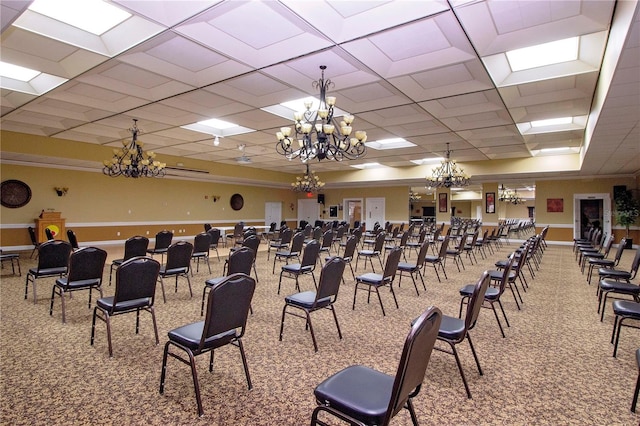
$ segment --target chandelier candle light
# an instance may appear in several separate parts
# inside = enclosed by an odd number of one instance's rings
[[[142,142],[138,140],[138,136],[141,132],[137,126],[137,119],[133,119],[134,123],[132,128],[128,129],[132,134],[132,141],[122,140],[123,148],[113,150],[114,155],[112,159],[104,161],[103,174],[113,177],[121,176],[134,178],[143,177],[164,177],[166,164],[155,160],[156,154],[152,151],[144,151]]]
[[[449,143],[447,143],[446,157],[439,167],[433,170],[432,176],[426,178],[428,187],[435,188],[443,187],[447,188],[468,186],[470,183],[470,178],[466,175],[462,169],[459,169],[456,163],[450,159],[451,152],[449,148]]]
[[[313,193],[317,192],[325,185],[315,173],[310,171],[308,163],[307,165],[305,174],[301,177],[296,177],[296,182],[290,184],[294,192],[300,192]]]
[[[320,90],[319,107],[317,111],[310,110],[313,104],[310,100],[305,102],[306,111],[294,113],[295,128],[282,127],[276,135],[278,141],[276,145],[276,151],[290,160],[299,157],[303,163],[311,159],[341,161],[345,158],[350,159],[356,159],[364,155],[366,151],[365,143],[367,138],[366,132],[361,130],[353,132],[352,128],[354,117],[350,115],[344,115],[339,125],[334,118],[334,107],[336,103],[336,97],[326,96],[327,88],[334,85],[329,79],[324,80],[324,71],[327,67],[323,65],[319,67],[322,71],[320,80],[313,82],[313,87]],[[352,131],[355,137],[351,137]]]

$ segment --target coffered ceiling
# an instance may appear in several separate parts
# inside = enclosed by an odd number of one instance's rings
[[[281,126],[290,126],[292,121],[267,112],[263,108],[317,93],[311,84],[320,78],[319,65],[327,65],[326,75],[334,84],[330,92],[340,109],[355,115],[354,129],[367,130],[368,142],[401,136],[416,146],[378,151],[369,147],[364,158],[342,163],[325,161],[313,165],[315,171],[342,170],[353,164],[376,162],[389,167],[419,167],[409,161],[443,156],[448,142],[458,163],[532,157],[543,149],[569,147],[581,152],[581,168],[570,172],[576,176],[638,174],[640,170],[640,30],[637,1],[507,1],[326,1],[306,0],[258,1],[154,1],[114,0],[110,2],[131,14],[129,19],[98,37],[27,9],[31,1],[2,1],[2,61],[43,72],[38,78],[22,83],[3,78],[1,97],[1,129],[116,147],[120,144],[135,117],[144,132],[145,147],[159,154],[237,165],[240,144],[252,162],[241,167],[301,173],[300,161],[289,161],[275,152],[275,135]],[[506,57],[507,51],[578,36],[579,52],[575,60],[513,72]],[[181,127],[212,118],[221,119],[254,131],[232,136],[219,131],[220,145],[213,145],[214,136]],[[553,126],[532,132],[531,121],[573,116],[571,127],[560,131]],[[2,160],[38,161],[35,157],[2,152]],[[48,162],[65,164],[65,159],[47,158]],[[535,171],[525,177],[535,180]]]

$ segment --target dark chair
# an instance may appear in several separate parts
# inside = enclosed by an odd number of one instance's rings
[[[374,272],[376,271],[373,265],[372,258],[376,257],[379,261],[381,269],[383,268],[381,256],[382,251],[384,247],[386,236],[385,232],[380,232],[375,236],[374,245],[372,249],[365,249],[359,250],[356,260],[356,270],[357,270],[359,258],[362,256],[365,262],[364,266],[366,269],[366,263],[368,259]]]
[[[385,257],[387,252],[391,250],[396,247],[401,248],[402,252],[402,256],[406,262],[407,260],[405,255],[404,250],[408,241],[409,235],[409,231],[405,231],[401,233],[398,240],[398,238],[389,245],[385,245],[384,249],[384,253],[383,257]]]
[[[354,290],[354,296],[352,309],[355,309],[357,291],[362,290],[367,291],[367,303],[369,303],[371,292],[375,291],[379,300],[383,315],[384,317],[386,315],[379,291],[380,287],[388,286],[395,302],[396,308],[399,308],[393,287],[393,282],[395,278],[402,251],[401,247],[394,247],[387,257],[383,274],[371,273],[366,273],[356,277],[356,284]]]
[[[334,231],[332,230],[327,230],[322,234],[320,249],[319,248],[320,253],[325,253],[329,255],[330,255],[331,248],[333,244],[334,235]]]
[[[358,243],[358,237],[355,235],[350,235],[345,244],[343,253],[341,257],[350,268],[352,276],[355,281],[355,275],[351,262],[352,264],[353,257],[355,253],[356,247]],[[332,257],[329,257],[324,260],[327,261]],[[343,278],[343,284],[344,282],[344,276]]]
[[[462,342],[466,339],[469,343],[472,352],[480,375],[483,375],[481,367],[470,336],[469,331],[476,325],[479,313],[483,303],[485,294],[490,282],[490,277],[489,272],[485,271],[475,285],[469,300],[464,320],[459,318],[443,315],[442,320],[438,334],[438,340],[445,342],[450,346],[451,351],[435,347],[434,349],[454,355],[468,398],[472,397],[456,348],[456,345]]]
[[[614,269],[619,263],[622,257],[626,244],[626,238],[622,238],[618,244],[618,245],[614,259],[598,259],[588,260],[589,268],[587,276],[587,281],[590,285],[593,274],[593,270],[597,268],[598,272],[605,269]]]
[[[476,231],[471,235],[471,241],[466,240],[461,248],[464,253],[469,260],[470,264],[473,265],[475,260],[476,264],[478,261],[475,255],[477,239],[480,232]]]
[[[229,258],[227,259],[223,268],[223,275],[225,276],[212,278],[205,281],[205,286],[203,290],[203,294],[201,308],[201,317],[204,313],[204,306],[207,292],[221,282],[228,276],[241,273],[243,274],[250,275],[255,256],[252,250],[248,247],[240,247],[230,253]]]
[[[190,295],[191,298],[193,295],[189,275],[191,257],[193,250],[193,246],[191,243],[184,241],[180,241],[171,245],[166,252],[167,256],[167,260],[166,264],[162,265],[158,275],[158,279],[161,284],[161,288],[163,296],[163,300],[166,304],[166,297],[163,278],[175,277],[175,292],[177,293],[178,278],[183,277],[187,279]]]
[[[116,270],[115,295],[98,299],[94,308],[90,344],[94,346],[96,320],[97,318],[105,322],[107,331],[109,357],[113,356],[111,333],[111,317],[132,312],[136,312],[136,322],[135,333],[139,334],[140,311],[144,310],[151,314],[155,336],[156,346],[159,342],[154,306],[155,291],[160,267],[160,263],[150,257],[135,257],[124,262]]]
[[[26,276],[25,291],[25,301],[27,298],[29,281],[33,286],[33,295],[35,305],[37,297],[36,292],[36,280],[40,278],[52,277],[56,276],[61,277],[67,273],[69,258],[72,250],[71,246],[68,242],[60,240],[52,240],[41,244],[38,248],[38,265],[34,268],[30,268]]]
[[[297,232],[293,238],[291,242],[291,246],[289,249],[279,250],[275,252],[272,273],[275,273],[275,267],[276,261],[280,260],[284,260],[287,265],[289,260],[293,258],[297,258],[299,260],[300,253],[302,250],[304,242],[304,234],[301,232]]]
[[[275,235],[276,227],[277,226],[276,222],[271,222],[268,229],[262,235],[268,243],[274,236]]]
[[[634,284],[627,280],[625,281],[619,281],[611,279],[604,279],[600,281],[599,287],[600,287],[598,312],[601,314],[601,322],[603,321],[608,295],[613,294],[631,296],[636,302],[640,302],[640,284]]]
[[[251,249],[253,254],[253,259],[252,266],[255,276],[257,282],[259,282],[256,265],[256,259],[260,242],[260,237],[254,234],[244,238],[242,242],[241,247],[247,247]],[[233,247],[230,249],[230,253],[238,249],[238,247]],[[250,275],[250,271],[246,274]]]
[[[500,299],[506,288],[512,267],[515,261],[515,254],[512,254],[505,265],[502,270],[502,275],[501,279],[498,279],[497,275],[492,276],[490,272],[491,282],[485,293],[484,300],[482,306],[492,309],[503,338],[506,337],[494,304],[497,303],[501,310],[507,326],[510,327],[507,317]],[[471,284],[463,287],[460,291],[460,295],[462,296],[459,313],[459,318],[462,318],[462,310],[465,304],[469,303],[470,298],[472,297],[475,285]]]
[[[310,313],[322,309],[327,309],[332,312],[338,332],[339,338],[342,339],[342,335],[334,307],[334,304],[337,298],[341,280],[346,265],[343,259],[339,257],[333,257],[326,262],[322,268],[318,286],[316,291],[311,291],[301,292],[285,297],[285,303],[282,314],[279,340],[282,341],[285,316],[287,314],[305,319],[312,338],[315,351],[317,352],[318,348],[311,320]],[[312,246],[318,246],[317,242],[309,244],[305,249],[305,253]],[[304,316],[296,312],[296,310],[303,310]],[[289,307],[295,311],[288,310]]]
[[[128,260],[135,257],[142,257],[146,256],[146,254],[149,242],[148,238],[141,236],[135,236],[131,237],[125,241],[124,252],[123,258],[119,259],[113,259],[110,269],[109,285],[111,285],[113,272],[118,267],[123,263]]]
[[[208,297],[206,317],[204,321],[189,324],[169,331],[168,340],[164,349],[159,390],[160,394],[164,394],[165,381],[168,355],[190,366],[194,385],[199,417],[204,414],[197,375],[195,357],[210,351],[209,371],[212,372],[215,349],[231,344],[239,348],[249,390],[252,386],[242,340],[244,335],[250,306],[256,284],[254,279],[245,274],[234,274],[227,277],[211,289]],[[178,353],[170,351],[172,347],[180,351]],[[182,351],[187,357],[180,356]]]
[[[74,231],[70,229],[69,228],[66,232],[67,234],[67,238],[72,247],[74,251],[79,249],[79,245],[78,242],[77,237]]]
[[[457,268],[460,273],[460,266],[461,264],[463,269],[466,269],[461,256],[465,246],[467,245],[467,241],[469,234],[464,233],[459,239],[458,243],[454,245],[454,247],[450,247],[447,249],[443,264],[443,270],[446,265],[446,261],[448,258],[452,258],[457,267]]]
[[[623,281],[630,284],[630,280],[635,279],[635,278],[640,267],[640,246],[636,251],[634,258],[628,271],[615,268],[600,268],[598,271],[600,278],[600,284],[598,290],[599,301],[598,312],[601,312],[601,321],[604,314],[604,307],[606,304],[606,300],[608,293],[614,293],[632,295],[635,297],[634,298],[638,297],[638,292],[634,287],[639,287],[636,285],[632,285],[633,287],[622,285],[623,283],[616,284],[616,282]]]
[[[209,257],[211,242],[211,236],[206,232],[202,232],[194,237],[193,251],[191,255],[191,259],[196,259],[196,272],[199,272],[199,263],[201,259],[207,264],[210,275],[211,273],[211,269],[209,261]],[[193,276],[193,271],[190,267],[192,276]]]
[[[62,323],[66,322],[65,294],[83,290],[89,290],[88,308],[91,309],[92,291],[94,288],[100,292],[100,297],[103,297],[102,286],[102,279],[107,256],[107,252],[101,249],[94,247],[85,247],[70,254],[68,273],[66,277],[58,278],[53,286],[52,290],[50,306],[50,315],[53,314],[54,297],[56,294],[60,297],[62,309]]]
[[[636,363],[638,367],[638,378],[637,378],[635,390],[634,395],[632,400],[631,411],[635,413],[636,411],[636,406],[638,398],[640,391],[640,348],[636,350]]]
[[[311,274],[314,284],[317,289],[317,285],[314,273],[315,268],[320,250],[320,243],[315,240],[311,240],[306,246],[303,251],[302,259],[300,263],[282,265],[278,287],[278,294],[280,294],[281,285],[283,277],[286,277],[295,279],[295,288],[297,292],[301,291],[299,285],[299,276]]]
[[[220,229],[216,228],[212,228],[207,231],[210,237],[210,249],[215,251],[217,257],[219,261],[220,259],[218,249],[218,245],[221,237],[221,233]]]
[[[407,241],[406,246],[409,250],[413,249],[416,253],[416,255],[418,255],[423,242],[426,240],[427,231],[425,227],[422,227],[418,235],[417,240],[413,240]]]
[[[12,275],[16,275],[15,271],[15,267],[18,266],[18,275],[21,276],[21,269],[19,257],[19,253],[3,253],[0,248],[0,263],[3,269],[5,262],[10,262],[12,269]]]
[[[423,287],[426,292],[426,287],[423,276],[422,271],[424,267],[424,263],[430,243],[423,240],[422,246],[421,246],[415,263],[399,262],[397,267],[399,274],[398,288],[400,286],[403,273],[407,273],[411,278],[415,288],[417,296],[419,296],[419,293],[416,281],[415,280],[415,275],[416,273],[421,280],[423,285]]]
[[[429,255],[425,256],[425,264],[431,265],[434,269],[439,282],[441,281],[438,271],[438,266],[441,269],[446,279],[448,279],[444,266],[444,262],[448,248],[449,241],[450,237],[446,235],[440,243],[440,247],[437,255]]]
[[[583,255],[582,260],[580,264],[581,271],[583,274],[587,264],[590,260],[607,259],[610,253],[611,248],[615,240],[614,233],[608,235],[600,251],[598,252],[588,252]]]
[[[53,233],[49,228],[45,228],[45,234],[47,238],[48,241],[54,240],[55,238],[54,234]]]
[[[34,253],[37,254],[37,250],[40,245],[40,244],[37,240],[37,235],[36,237],[35,229],[29,225],[28,230],[31,242],[33,245],[33,249],[30,258],[33,258]]]
[[[236,240],[241,240],[244,229],[245,223],[242,221],[235,224],[232,233],[228,234],[225,235],[225,240],[224,238],[225,246],[227,246],[228,245],[229,239],[233,239],[235,245]]]
[[[314,409],[311,420],[311,425],[326,425],[318,419],[319,414],[324,412],[352,425],[388,425],[393,417],[403,408],[408,409],[414,426],[418,425],[417,417],[411,400],[419,394],[441,322],[442,314],[437,307],[428,307],[412,325],[405,341],[395,377],[361,365],[350,366],[336,373],[318,385],[314,391],[318,406]]]
[[[615,300],[613,303],[613,311],[615,315],[611,339],[611,343],[614,343],[613,357],[616,357],[619,341],[621,328],[626,327],[640,329],[640,325],[638,325],[636,321],[640,321],[640,302],[625,300]],[[635,324],[626,324],[624,320],[630,320],[636,322]]]
[[[155,237],[155,243],[153,248],[147,249],[146,253],[153,257],[154,254],[161,254],[161,262],[165,261],[164,260],[164,255],[167,251],[172,242],[173,235],[172,231],[164,230],[157,233]]]
[[[268,254],[267,260],[269,260],[271,248],[277,251],[287,249],[291,243],[291,240],[293,235],[293,231],[288,227],[284,227],[279,231],[279,235],[270,241],[267,252]]]
[[[204,226],[204,231],[207,232],[211,229],[212,229],[212,228],[211,224],[207,223],[205,223]]]

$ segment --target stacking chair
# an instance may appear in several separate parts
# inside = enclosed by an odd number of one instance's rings
[[[256,260],[259,246],[260,242],[260,238],[254,234],[248,236],[244,238],[242,242],[241,247],[247,247],[252,250],[253,256],[252,266],[255,276],[257,282],[259,282],[256,266]],[[233,247],[230,249],[230,253],[238,249],[238,247]],[[250,271],[246,273],[250,276]]]
[[[444,266],[444,262],[448,248],[449,240],[450,236],[446,235],[440,244],[440,247],[437,255],[426,255],[424,262],[431,265],[434,269],[439,282],[441,281],[438,271],[438,266],[441,269],[446,279],[448,279]]]
[[[201,259],[207,264],[210,275],[211,273],[211,269],[209,261],[209,257],[211,242],[211,236],[206,232],[202,232],[194,237],[193,251],[191,255],[191,259],[196,259],[196,272],[199,272],[199,263]],[[191,274],[193,277],[193,271],[191,267]]]
[[[123,258],[113,260],[110,269],[109,285],[111,285],[113,272],[123,263],[128,260],[134,257],[142,257],[146,256],[148,246],[149,242],[148,238],[141,236],[135,236],[131,237],[125,241],[124,252]]]
[[[161,286],[163,296],[163,300],[166,304],[166,297],[164,283],[164,278],[175,277],[175,292],[177,293],[178,278],[183,277],[187,279],[190,295],[191,298],[193,295],[189,275],[191,257],[193,250],[193,246],[191,243],[184,241],[180,241],[170,245],[166,253],[167,253],[167,263],[161,266],[158,276]]]
[[[491,279],[490,285],[486,290],[482,306],[492,309],[503,338],[506,337],[500,320],[494,305],[496,302],[499,306],[506,323],[507,327],[510,327],[507,317],[500,299],[506,288],[513,264],[515,260],[515,252],[509,258],[502,270],[502,278],[498,279],[497,275],[490,275]],[[476,285],[471,284],[463,287],[460,291],[460,295],[462,296],[459,313],[459,318],[462,318],[462,312],[464,305],[468,304]]]
[[[214,250],[218,259],[219,261],[220,259],[218,249],[218,245],[221,237],[221,233],[220,229],[216,228],[211,228],[206,232],[209,234],[210,238],[210,250]]]
[[[424,290],[426,291],[426,287],[423,276],[422,271],[424,267],[424,262],[430,245],[429,241],[423,241],[422,246],[421,246],[415,263],[399,262],[397,268],[399,275],[398,287],[400,287],[402,277],[404,273],[408,273],[411,278],[415,288],[417,296],[419,296],[419,291],[414,276],[416,273],[421,280],[423,285]]]
[[[629,270],[625,270],[616,268],[601,268],[597,271],[601,280],[603,279],[624,280],[628,282],[632,279],[634,279],[638,271],[640,264],[640,246],[636,251],[636,253],[632,262]]]
[[[376,257],[379,261],[381,269],[382,267],[381,253],[384,247],[386,236],[385,232],[380,232],[375,236],[374,245],[372,249],[366,249],[358,250],[356,261],[356,270],[357,270],[359,258],[362,256],[364,259],[364,267],[366,268],[367,261],[368,259],[374,272],[375,272],[375,268],[373,265],[372,258]]]
[[[271,222],[268,229],[264,232],[263,233],[262,235],[266,242],[268,242],[272,239],[275,234],[277,224],[275,223],[277,222]]]
[[[396,308],[399,308],[396,296],[393,287],[393,282],[395,278],[402,251],[400,247],[393,248],[387,257],[383,274],[371,273],[366,273],[362,275],[356,276],[356,284],[354,290],[354,296],[352,309],[355,309],[357,290],[362,290],[367,291],[367,303],[369,303],[371,292],[375,291],[379,300],[383,315],[386,316],[379,290],[380,287],[388,286],[395,302]]]
[[[79,248],[77,237],[74,231],[70,229],[69,228],[66,232],[67,234],[67,238],[72,247],[72,250],[78,250]]]
[[[154,306],[155,291],[160,265],[156,260],[148,257],[135,257],[124,262],[116,270],[115,296],[104,297],[97,300],[93,315],[90,345],[94,346],[96,319],[106,322],[109,356],[113,356],[111,333],[111,317],[132,312],[136,312],[136,320],[135,333],[139,334],[140,311],[144,310],[151,314],[155,336],[156,346],[159,342]]]
[[[50,307],[50,315],[53,315],[54,296],[57,294],[60,297],[62,309],[62,322],[66,324],[65,294],[83,290],[89,290],[88,308],[91,309],[92,291],[94,288],[100,292],[100,297],[103,297],[102,286],[102,279],[107,256],[107,252],[101,249],[94,247],[85,247],[71,253],[69,260],[68,275],[65,277],[58,278],[52,288]]]
[[[343,259],[339,257],[333,257],[326,262],[322,268],[318,286],[316,291],[311,291],[301,292],[285,297],[285,303],[282,314],[279,340],[282,341],[285,316],[287,314],[301,318],[304,318],[311,334],[315,352],[317,352],[318,348],[310,316],[311,312],[317,311],[321,309],[327,309],[332,312],[338,332],[339,338],[342,339],[342,335],[334,307],[334,304],[337,299],[340,284],[345,267],[345,263]],[[305,249],[305,253],[312,246],[318,246],[317,242],[309,244]],[[296,310],[303,310],[304,316],[296,312]]]
[[[607,259],[609,255],[612,246],[614,242],[615,238],[614,233],[608,235],[603,244],[600,251],[596,252],[588,252],[583,254],[582,260],[580,264],[581,272],[584,273],[587,264],[590,260]]]
[[[161,262],[165,261],[164,260],[164,255],[167,251],[172,242],[173,235],[172,231],[164,230],[157,233],[155,237],[155,242],[154,247],[146,251],[152,258],[154,254],[161,254]]]
[[[3,253],[0,248],[0,264],[4,267],[5,262],[10,262],[12,269],[12,275],[16,275],[15,271],[15,267],[18,266],[18,275],[21,276],[21,269],[19,255],[18,253]]]
[[[241,222],[236,223],[234,226],[233,232],[230,234],[226,234],[225,237],[225,246],[228,246],[229,239],[233,239],[234,240],[234,244],[231,245],[234,246],[236,241],[240,241],[242,239],[242,235],[244,230],[245,223],[241,221]]]
[[[479,313],[483,303],[486,291],[489,285],[490,279],[489,273],[485,270],[475,285],[467,304],[467,308],[464,320],[462,319],[443,315],[437,339],[448,344],[451,350],[449,351],[436,347],[434,349],[454,355],[468,398],[472,398],[470,390],[455,346],[467,339],[472,352],[480,375],[483,375],[481,367],[470,336],[469,332],[476,325]]]
[[[293,235],[293,231],[288,227],[280,228],[279,234],[277,237],[272,239],[269,244],[267,252],[267,260],[269,260],[271,249],[273,249],[276,251],[287,249],[291,243],[291,240]]]
[[[204,231],[207,232],[211,229],[212,229],[212,228],[211,224],[207,223],[205,223],[204,226]]]
[[[446,252],[445,259],[442,266],[446,267],[446,258],[452,258],[457,267],[457,268],[460,273],[460,264],[462,264],[463,269],[466,269],[463,262],[461,255],[467,243],[468,234],[464,233],[457,242],[454,247],[449,247]]]
[[[389,245],[385,245],[384,250],[384,256],[382,257],[386,256],[387,251],[391,251],[394,247],[398,247],[401,248],[402,252],[402,256],[406,263],[407,259],[405,253],[406,244],[407,244],[409,236],[409,231],[405,231],[400,235],[399,240],[397,239],[394,241]]]
[[[330,230],[325,231],[322,235],[320,249],[319,248],[320,254],[325,253],[330,256],[330,253],[334,238],[334,231],[330,229]]]
[[[314,285],[317,289],[317,285],[314,273],[315,268],[321,247],[319,241],[313,240],[307,244],[303,251],[302,259],[300,263],[282,265],[278,287],[278,294],[280,294],[281,285],[283,276],[286,277],[295,279],[295,287],[296,291],[300,292],[299,282],[298,280],[301,275],[311,275],[313,279]]]
[[[469,261],[472,266],[474,264],[473,259],[477,264],[477,257],[475,256],[475,252],[477,249],[476,245],[478,237],[478,231],[475,231],[472,235],[470,242],[465,241],[461,248],[461,249],[469,260]]]
[[[210,289],[207,301],[207,309],[204,321],[189,324],[169,331],[168,338],[164,348],[159,390],[159,394],[164,394],[168,355],[190,367],[195,391],[198,413],[199,417],[204,414],[197,375],[195,357],[210,352],[209,372],[213,372],[214,350],[230,344],[239,348],[249,390],[252,386],[242,339],[244,335],[250,307],[256,284],[254,279],[245,274],[232,274]]]
[[[291,246],[289,249],[279,250],[275,252],[274,257],[274,262],[272,270],[272,273],[275,273],[275,265],[277,260],[284,260],[287,265],[290,259],[295,258],[300,259],[300,252],[302,251],[304,240],[304,234],[301,232],[297,232],[293,238],[291,242]]]
[[[250,275],[253,262],[255,257],[251,248],[245,246],[232,251],[225,263],[223,270],[223,274],[224,276],[212,278],[205,281],[203,292],[201,308],[201,317],[204,313],[204,308],[207,292],[220,283],[228,276],[236,274],[241,274]]]
[[[590,259],[587,261],[589,265],[587,276],[587,281],[590,285],[593,274],[593,270],[597,268],[599,272],[599,270],[605,268],[607,269],[614,268],[618,265],[620,261],[626,245],[626,238],[622,238],[619,243],[615,254],[614,259],[609,259],[605,258],[601,259]]]
[[[496,262],[497,269],[488,271],[491,281],[496,282],[501,281],[504,275],[503,271],[510,263],[511,267],[511,270],[507,276],[506,286],[508,286],[511,291],[518,310],[521,310],[520,303],[523,303],[521,295],[517,286],[516,281],[521,273],[522,266],[525,264],[526,251],[528,251],[528,246],[526,246],[524,251],[518,252],[513,252],[510,256],[514,257],[512,262],[509,258],[505,261],[500,261]]]
[[[54,234],[53,233],[49,228],[45,228],[45,234],[47,238],[48,241],[54,240],[55,238]]]
[[[68,268],[69,258],[72,251],[71,244],[66,241],[58,240],[50,240],[38,246],[38,265],[34,268],[30,268],[26,276],[25,289],[25,300],[27,299],[29,282],[31,282],[33,287],[33,299],[35,304],[37,299],[36,288],[36,280],[40,278],[52,277],[56,276],[61,277],[68,273]]]
[[[30,258],[33,258],[34,253],[35,254],[37,255],[37,250],[40,245],[41,244],[37,241],[37,237],[35,231],[35,229],[29,225],[28,230],[31,242],[33,245],[33,249]]]
[[[342,224],[337,227],[335,232],[333,235],[333,244],[336,250],[336,253],[339,253],[339,248],[341,243],[342,243],[346,233],[348,229],[348,225],[346,224]]]
[[[429,307],[413,323],[404,343],[395,377],[361,365],[350,366],[334,374],[316,387],[314,393],[318,405],[312,413],[311,426],[327,424],[319,419],[320,413],[325,413],[352,425],[378,425],[387,426],[395,415],[404,407],[409,411],[413,425],[417,426],[418,423],[412,400],[419,394],[439,329],[441,325],[442,313],[437,307]]]
[[[602,279],[599,284],[599,302],[598,311],[601,315],[600,321],[603,321],[606,304],[609,294],[614,294],[630,296],[637,302],[640,302],[640,284],[632,284],[630,280],[635,279],[640,265],[640,248],[638,248],[631,266],[630,271],[622,271],[614,269],[610,270],[612,275],[606,275],[606,278]]]
[[[636,363],[638,367],[638,379],[637,377],[636,385],[631,407],[631,412],[636,412],[636,407],[638,398],[640,391],[640,348],[636,350]]]
[[[422,228],[419,233],[418,236],[417,240],[413,241],[407,241],[406,246],[409,250],[413,249],[416,253],[417,256],[418,254],[423,242],[425,241],[427,233],[426,227],[422,227]]]
[[[352,275],[352,276],[355,281],[355,274],[351,263],[353,259],[358,241],[358,237],[355,235],[350,235],[345,244],[343,253],[341,257],[345,262],[345,263],[349,265]],[[329,257],[324,260],[327,261],[332,258]],[[343,284],[344,282],[344,276],[343,278]]]
[[[613,357],[616,357],[619,342],[621,327],[626,327],[640,329],[640,327],[637,323],[640,319],[640,302],[627,300],[617,300],[613,302],[613,311],[615,316],[611,339],[611,343],[614,343]],[[626,324],[624,320],[630,320],[635,322],[635,324]]]

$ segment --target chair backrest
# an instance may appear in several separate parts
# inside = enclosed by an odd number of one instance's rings
[[[304,243],[304,233],[302,232],[297,232],[293,237],[290,250],[291,254],[297,253],[301,253]]]
[[[169,246],[167,253],[166,270],[183,269],[189,270],[191,259],[193,251],[193,245],[186,241],[179,241]]]
[[[210,337],[236,329],[236,337],[243,337],[252,299],[255,289],[256,281],[246,274],[237,273],[228,276],[212,288],[208,296],[207,309],[204,325],[199,347],[199,351],[203,349],[206,342]]]
[[[394,247],[390,252],[387,257],[383,274],[383,279],[388,281],[392,281],[395,277],[397,269],[402,253],[402,247]]]
[[[312,234],[313,230],[313,228],[311,224],[307,223],[304,228],[304,231],[303,231],[306,238],[310,238]]]
[[[221,237],[221,233],[220,229],[216,228],[212,228],[207,232],[210,236],[210,246],[213,247],[217,247],[217,245]]]
[[[505,291],[513,265],[515,262],[516,256],[513,252],[509,257],[507,263],[502,271],[503,273],[502,277],[498,286],[500,296]]]
[[[255,227],[249,227],[248,229],[244,230],[242,234],[242,238],[243,240],[253,235],[257,235],[257,231]]]
[[[107,252],[99,248],[93,247],[85,247],[70,254],[69,262],[69,266],[67,278],[68,283],[85,280],[96,279],[102,279],[104,267],[107,256]]]
[[[355,228],[351,235],[356,237],[356,244],[359,243],[362,237],[362,233],[363,233],[362,227]]]
[[[326,248],[331,246],[333,241],[333,232],[332,230],[328,230],[323,233],[322,239],[322,243],[321,248]]]
[[[255,255],[252,249],[245,246],[243,246],[233,251],[230,255],[227,261],[228,265],[227,275],[242,273],[249,275],[250,274]]]
[[[429,241],[423,241],[421,244],[420,249],[417,256],[416,265],[419,269],[424,263],[428,250],[430,243]]]
[[[52,268],[67,267],[72,249],[71,244],[66,241],[60,240],[50,240],[43,243],[38,247],[38,270]]]
[[[250,248],[253,252],[254,253],[254,257],[257,255],[258,249],[260,242],[260,238],[256,235],[255,234],[247,237],[243,239],[242,246]]]
[[[312,240],[305,246],[304,250],[301,263],[301,268],[310,267],[314,270],[320,250],[320,243],[316,240]]]
[[[450,236],[446,235],[443,240],[440,246],[439,254],[438,255],[439,259],[442,260],[446,257],[446,253],[448,249],[449,239],[450,241]]]
[[[613,233],[609,235],[608,234],[607,238],[604,243],[603,248],[603,254],[605,258],[608,257],[611,248],[615,239],[615,237]],[[541,234],[541,238],[542,240],[542,236]]]
[[[244,228],[244,222],[239,222],[234,225],[233,237],[238,239],[242,237],[243,232]]]
[[[28,228],[29,236],[30,234],[31,243],[35,246],[39,245],[38,244],[38,243],[35,231],[33,227],[29,226]]]
[[[322,231],[323,233],[322,227],[315,227],[312,233],[312,238],[318,241],[322,238]]]
[[[281,230],[280,235],[280,244],[289,244],[291,241],[293,233],[292,229],[287,227],[287,228]]]
[[[465,316],[465,336],[467,331],[470,330],[476,325],[480,310],[483,304],[485,294],[490,282],[490,276],[488,271],[484,271],[474,287],[473,292],[469,300]]]
[[[79,247],[76,235],[74,231],[70,229],[68,229],[67,232],[67,238],[72,247],[72,249],[76,250],[80,248]]]
[[[331,257],[323,266],[322,268],[315,300],[316,303],[324,298],[331,297],[333,303],[336,300],[346,263],[344,259],[340,257]]]
[[[626,245],[626,237],[623,237],[620,241],[618,245],[614,259],[614,264],[617,265],[619,263]]]
[[[204,226],[204,228],[205,232],[209,231],[212,227],[209,223],[205,223]]]
[[[409,230],[405,231],[404,231],[401,237],[399,245],[401,247],[405,247],[407,243],[410,234]]]
[[[472,248],[474,247],[477,241],[479,232],[477,230],[473,233],[471,241],[469,244],[465,244],[466,246],[470,246]]]
[[[442,318],[442,312],[436,307],[431,306],[425,310],[413,324],[405,340],[399,364],[393,384],[388,410],[381,424],[388,425],[390,421],[407,403],[408,399],[417,395],[424,380],[426,370],[436,341]]]
[[[385,243],[386,238],[386,234],[383,230],[383,232],[379,232],[376,236],[373,251],[379,253],[382,251]]]
[[[47,240],[54,240],[54,236],[52,231],[48,228],[45,228],[45,234],[47,238]]]
[[[211,238],[210,234],[206,232],[198,233],[194,238],[193,249],[193,253],[208,253],[210,248],[211,242]]]
[[[342,257],[346,262],[349,262],[352,258],[355,252],[356,246],[358,242],[358,240],[357,236],[353,235],[351,235],[347,240]]]
[[[149,241],[148,237],[140,236],[133,236],[126,240],[124,250],[124,254],[123,259],[126,260],[133,258],[133,257],[144,256],[146,255],[146,251],[148,247]]]
[[[426,237],[427,231],[426,227],[422,226],[420,230],[418,239],[417,243],[421,244],[425,241]]]
[[[640,247],[636,249],[636,253],[633,261],[631,265],[630,271],[631,275],[630,279],[635,279],[637,273],[640,266]]]
[[[122,263],[116,271],[116,286],[113,304],[113,309],[115,309],[117,304],[125,301],[148,298],[148,306],[152,306],[154,301],[156,284],[160,268],[159,262],[149,257],[140,256],[128,260]]]
[[[269,226],[268,233],[272,233],[275,232],[275,229],[277,225],[276,222],[271,222]]]
[[[173,235],[172,231],[164,230],[157,233],[155,238],[155,249],[163,249],[168,248],[171,244],[173,236]]]

